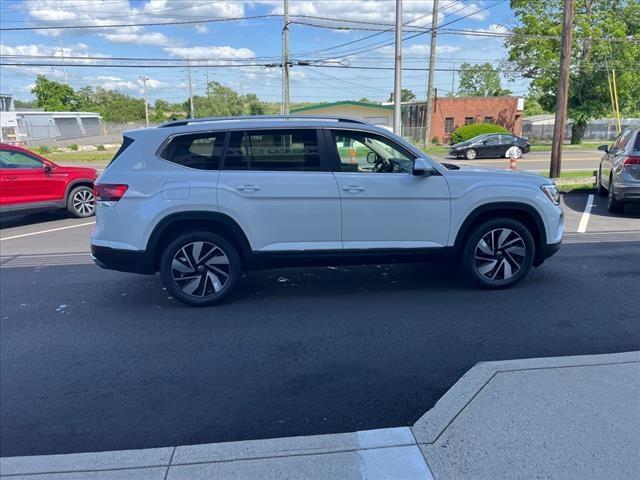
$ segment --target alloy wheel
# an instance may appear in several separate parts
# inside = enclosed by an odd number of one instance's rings
[[[477,153],[475,149],[470,149],[466,151],[465,155],[466,159],[471,160],[475,159],[477,155]]]
[[[210,242],[196,241],[185,245],[177,251],[173,257],[171,267],[171,274],[174,281],[184,294],[195,297],[204,297],[216,295],[224,288],[230,278],[230,262],[228,257],[220,247]]]
[[[514,276],[521,269],[526,257],[526,245],[524,239],[515,230],[507,228],[492,229],[482,237],[476,246],[474,254],[475,260],[475,267],[478,273],[487,279],[493,281],[508,280]]]
[[[73,196],[72,201],[73,208],[81,215],[85,216],[89,216],[93,214],[95,210],[95,199],[93,194],[90,190],[86,189],[78,190]]]

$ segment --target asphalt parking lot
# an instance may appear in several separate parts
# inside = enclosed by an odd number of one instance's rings
[[[360,430],[413,424],[467,370],[480,361],[640,350],[640,315],[636,292],[640,269],[640,206],[627,207],[624,214],[608,214],[605,200],[594,195],[590,212],[584,219],[589,196],[584,193],[563,195],[567,231],[562,249],[520,284],[506,291],[486,292],[469,287],[454,267],[430,264],[277,270],[252,274],[245,278],[231,299],[219,307],[196,309],[180,305],[163,291],[158,277],[146,277],[102,270],[90,263],[87,240],[93,221],[68,219],[60,214],[44,214],[2,222],[0,233],[0,456],[112,450]]]

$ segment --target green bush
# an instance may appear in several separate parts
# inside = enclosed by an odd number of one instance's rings
[[[474,124],[462,126],[457,128],[452,132],[451,139],[451,144],[453,144],[465,141],[482,134],[491,133],[508,133],[510,132],[501,126],[489,123],[484,123],[482,124]]]
[[[76,144],[70,144],[68,147],[69,149],[73,151],[77,151],[78,149],[78,145]]]
[[[45,145],[40,145],[37,149],[38,153],[42,154],[46,154],[51,152],[51,148]]]
[[[105,151],[105,149],[104,145],[97,145],[97,151]]]

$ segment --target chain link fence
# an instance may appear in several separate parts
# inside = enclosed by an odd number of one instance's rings
[[[587,126],[583,139],[585,141],[595,141],[600,140],[605,141],[609,141],[616,137],[617,133],[615,119],[605,119],[590,122]],[[553,137],[554,124],[534,124],[525,118],[522,123],[522,135],[532,141],[552,141]],[[628,127],[635,128],[640,128],[640,119],[630,118],[625,119],[621,119],[621,125],[623,130]],[[564,141],[569,141],[571,137],[572,123],[568,123],[565,129],[564,136]]]

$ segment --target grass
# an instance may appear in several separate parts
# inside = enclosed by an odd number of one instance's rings
[[[563,150],[597,150],[597,146],[607,143],[606,141],[598,141],[596,142],[582,142],[584,143],[574,145],[570,144],[563,144]],[[531,151],[551,151],[552,146],[551,143],[536,143],[532,143]]]
[[[85,162],[89,163],[94,162],[107,162],[112,159],[117,150],[112,148],[111,150],[95,151],[82,151],[60,152],[54,152],[46,154],[45,157],[57,163],[63,164],[66,162]]]
[[[558,184],[558,190],[562,193],[567,193],[576,191],[587,190],[594,190],[594,183],[592,182],[590,183],[564,184]]]
[[[595,182],[594,170],[581,170],[579,171],[571,171],[561,172],[560,178],[556,182],[559,191],[565,193],[582,190],[593,190]],[[549,177],[548,172],[535,172],[544,177]]]
[[[576,179],[589,178],[594,177],[594,170],[581,170],[577,171],[569,171],[561,172],[560,179]],[[535,172],[545,177],[549,176],[549,172]]]

